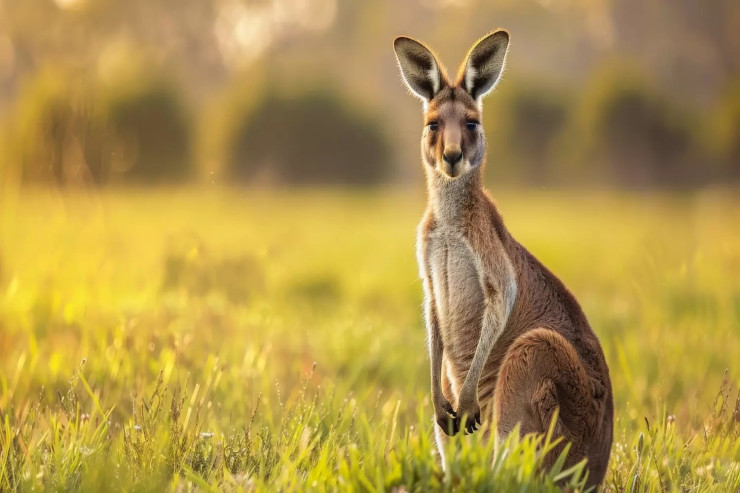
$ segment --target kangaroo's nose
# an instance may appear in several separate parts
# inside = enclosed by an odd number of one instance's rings
[[[445,150],[443,154],[443,158],[445,162],[451,166],[457,164],[462,158],[462,153],[460,149]]]

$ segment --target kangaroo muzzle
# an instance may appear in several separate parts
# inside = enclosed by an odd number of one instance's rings
[[[449,150],[445,149],[443,156],[443,172],[450,177],[455,177],[460,174],[462,167],[463,155],[460,148],[454,148]]]

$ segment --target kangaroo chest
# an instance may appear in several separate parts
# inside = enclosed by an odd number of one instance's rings
[[[480,333],[484,307],[484,295],[481,287],[476,260],[464,239],[458,235],[444,231],[437,230],[429,239],[430,273],[433,293],[439,319],[441,336],[447,359],[452,365],[459,368],[468,367],[475,352]]]

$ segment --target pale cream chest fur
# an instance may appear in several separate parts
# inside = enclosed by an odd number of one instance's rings
[[[440,333],[444,348],[445,358],[454,369],[453,373],[466,372],[469,367],[476,349],[480,334],[485,302],[484,294],[482,290],[476,260],[466,241],[461,234],[441,225],[427,236],[425,245],[428,257],[428,274],[431,280],[432,291],[440,325]]]

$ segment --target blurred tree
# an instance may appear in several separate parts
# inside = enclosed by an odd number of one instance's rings
[[[235,178],[246,181],[265,179],[295,184],[348,184],[365,185],[379,183],[388,177],[392,163],[392,153],[388,142],[376,122],[348,106],[331,91],[305,93],[291,97],[269,94],[253,112],[238,122],[229,145],[228,162],[230,174]]]
[[[551,176],[556,159],[554,148],[569,118],[572,104],[572,97],[566,90],[558,89],[557,83],[535,82],[533,78],[522,80],[507,79],[491,98],[484,112],[486,134],[489,144],[489,161],[491,169],[489,173],[495,178],[505,177],[526,183],[541,184],[554,181],[555,177]]]
[[[58,69],[45,69],[27,85],[15,108],[12,147],[8,161],[20,167],[23,181],[62,184],[85,184],[101,180],[100,169],[91,168],[86,161],[87,141],[93,130],[91,123],[91,103],[82,84],[75,84],[75,79],[69,72]]]
[[[103,184],[112,181],[134,181],[156,183],[183,179],[191,175],[191,130],[187,111],[179,98],[177,88],[165,78],[141,72],[119,77],[116,85],[99,85],[83,79],[64,69],[45,69],[27,85],[14,110],[12,147],[6,160],[21,167],[22,181],[63,185]]]
[[[134,77],[117,81],[114,86],[104,86],[96,100],[97,124],[101,126],[102,150],[100,168],[109,170],[108,181],[126,181],[152,184],[181,181],[193,177],[192,138],[192,126],[189,113],[174,83],[165,77],[141,72]]]
[[[697,129],[691,125],[696,121],[670,100],[654,90],[638,72],[621,63],[606,64],[603,70],[595,75],[580,102],[576,134],[567,135],[573,145],[580,148],[581,166],[595,166],[602,171],[611,184],[634,186],[668,185],[682,183],[700,174],[696,166],[696,140],[693,135]]]
[[[724,95],[717,103],[712,115],[712,125],[705,126],[709,132],[708,138],[719,161],[720,172],[723,177],[735,180],[740,180],[740,79],[737,79],[728,89]]]

